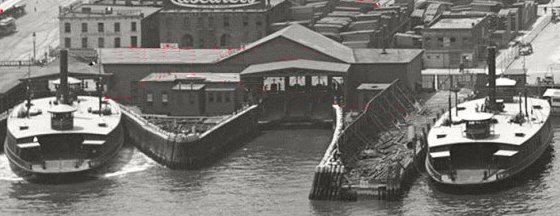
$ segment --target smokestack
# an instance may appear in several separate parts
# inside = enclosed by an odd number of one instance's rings
[[[496,107],[496,64],[495,60],[496,54],[496,48],[495,46],[492,46],[488,47],[488,58],[487,60],[488,64],[489,86],[488,84],[489,105],[490,110],[494,110]]]
[[[69,104],[69,100],[68,79],[68,50],[64,49],[63,49],[61,50],[60,51],[60,83],[59,88],[61,103],[65,104]]]

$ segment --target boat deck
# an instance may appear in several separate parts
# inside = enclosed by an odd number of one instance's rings
[[[73,114],[74,118],[73,129],[69,130],[55,130],[51,128],[51,114],[47,111],[55,105],[50,103],[56,99],[52,97],[31,100],[32,104],[31,112],[35,112],[40,111],[38,115],[20,118],[18,116],[18,111],[22,109],[26,109],[25,102],[20,104],[15,107],[8,117],[8,131],[17,139],[36,136],[52,134],[66,134],[75,133],[101,135],[107,135],[119,125],[121,118],[121,114],[120,107],[114,101],[104,99],[108,104],[111,110],[111,115],[101,115],[88,112],[88,109],[99,110],[99,98],[90,96],[78,96],[78,102],[74,102],[71,106],[77,109]],[[103,122],[106,126],[99,124]]]
[[[448,111],[435,123],[428,136],[428,145],[430,148],[439,146],[469,143],[496,143],[520,146],[536,134],[544,124],[550,115],[550,106],[547,100],[532,98],[528,98],[529,117],[525,123],[521,124],[510,122],[519,112],[519,98],[515,98],[516,103],[504,103],[504,111],[492,117],[498,121],[491,126],[491,136],[481,139],[471,139],[466,137],[464,132],[466,128],[465,124],[454,124],[450,126],[446,126],[442,125],[445,120],[449,115]],[[453,123],[461,119],[476,112],[477,106],[479,110],[486,100],[483,98],[462,103],[457,106],[465,109],[458,111],[458,115],[456,115],[456,108],[451,108]],[[522,106],[523,113],[525,113],[525,108],[524,99],[521,99],[523,103]],[[522,136],[518,135],[522,132]]]

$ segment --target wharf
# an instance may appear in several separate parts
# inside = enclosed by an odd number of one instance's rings
[[[205,165],[216,160],[218,156],[226,153],[238,144],[245,138],[255,134],[259,131],[257,122],[258,114],[256,105],[248,107],[232,115],[216,117],[170,117],[155,115],[142,115],[138,114],[132,109],[121,105],[123,113],[123,120],[125,128],[132,144],[155,161],[168,167],[174,169],[195,169]]]
[[[332,141],[323,159],[315,170],[315,177],[309,198],[316,200],[341,200],[372,199],[395,200],[399,198],[414,179],[418,171],[422,169],[425,156],[426,137],[431,124],[441,115],[448,106],[449,91],[440,91],[433,93],[418,95],[418,101],[408,97],[409,93],[405,93],[394,81],[390,87],[376,95],[368,104],[367,108],[356,118],[351,121],[344,121],[342,109],[337,108],[337,124]],[[464,89],[458,92],[458,103],[473,95],[471,91]],[[452,101],[455,102],[455,94],[451,93]]]

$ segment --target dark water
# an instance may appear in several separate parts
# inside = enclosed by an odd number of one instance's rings
[[[388,215],[497,215],[501,214],[536,215],[557,215],[560,211],[560,163],[554,155],[560,139],[556,138],[550,152],[552,156],[545,160],[535,174],[525,179],[522,184],[489,194],[469,195],[455,195],[435,190],[424,175],[415,181],[409,193],[400,202],[388,202],[373,200],[353,202],[335,202],[311,201],[307,199],[313,177],[312,171],[322,156],[332,133],[328,130],[301,129],[266,131],[259,137],[230,154],[210,167],[197,171],[173,171],[160,166],[133,148],[128,146],[121,151],[119,157],[110,167],[95,175],[97,179],[68,184],[52,185],[29,183],[19,178],[10,171],[5,155],[0,156],[0,215],[59,215],[63,214],[78,215]],[[560,124],[555,130],[560,137]]]

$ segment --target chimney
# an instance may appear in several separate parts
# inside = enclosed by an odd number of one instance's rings
[[[69,100],[68,79],[68,50],[64,49],[63,49],[61,50],[60,51],[60,86],[59,84],[60,103],[67,104],[69,104]]]
[[[489,102],[489,106],[490,110],[494,110],[496,107],[496,64],[495,60],[496,56],[496,47],[494,46],[489,46],[488,49],[488,60],[487,58],[488,66],[488,76],[489,81],[488,88]]]

